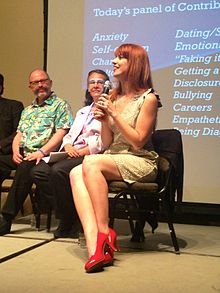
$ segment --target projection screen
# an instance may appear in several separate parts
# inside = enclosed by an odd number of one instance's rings
[[[83,104],[86,76],[89,70],[99,68],[105,70],[113,80],[111,59],[112,61],[115,48],[124,43],[136,43],[142,45],[147,51],[150,57],[155,91],[159,93],[164,107],[159,112],[158,129],[167,128],[178,128],[182,134],[184,147],[185,168],[184,187],[184,201],[202,203],[220,203],[220,181],[218,169],[220,165],[219,151],[220,131],[219,123],[220,95],[219,65],[220,61],[219,44],[220,28],[219,24],[220,14],[220,1],[179,1],[113,0],[109,1],[97,0],[62,0],[49,1],[48,18],[48,61],[47,68],[54,82],[53,86],[56,93],[68,100],[72,107],[74,114]]]

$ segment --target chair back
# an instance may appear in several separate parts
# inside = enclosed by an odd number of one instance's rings
[[[184,164],[183,147],[181,134],[178,130],[174,129],[160,129],[162,130],[157,130],[153,133],[152,137],[152,141],[154,146],[155,151],[159,154],[160,157],[167,159],[173,168],[173,176],[169,176],[172,178],[172,182],[170,182],[170,192],[172,193],[171,197],[174,199],[177,193],[177,201],[178,203],[182,202],[183,192],[183,184]],[[161,163],[159,161],[159,169]]]

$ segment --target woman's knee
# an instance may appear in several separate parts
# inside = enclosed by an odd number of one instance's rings
[[[100,156],[96,155],[90,155],[85,157],[82,165],[83,168],[83,172],[87,172],[86,173],[90,171],[94,171],[96,169],[100,169],[100,163],[102,163],[101,158]]]
[[[82,179],[82,165],[80,165],[75,167],[70,171],[69,176],[72,183],[77,182],[81,177]]]

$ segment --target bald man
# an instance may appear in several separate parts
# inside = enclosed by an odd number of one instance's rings
[[[71,127],[73,120],[70,107],[66,101],[58,97],[52,90],[52,81],[49,76],[48,73],[40,69],[36,69],[29,74],[29,87],[35,96],[35,98],[31,105],[27,107],[23,110],[17,130],[16,136],[14,138],[12,146],[13,154],[13,160],[17,166],[16,174],[11,188],[8,195],[0,216],[0,235],[10,233],[12,221],[16,216],[21,208],[33,184],[33,180],[30,174],[33,167],[40,163],[41,159],[52,151],[58,150],[64,136]],[[21,145],[23,149],[23,154],[20,153],[20,149]]]

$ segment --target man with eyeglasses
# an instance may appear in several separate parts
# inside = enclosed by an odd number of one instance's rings
[[[47,73],[40,69],[36,69],[29,75],[29,87],[36,97],[32,104],[24,109],[17,129],[17,133],[13,141],[12,150],[13,148],[13,160],[17,165],[17,171],[7,198],[2,210],[0,221],[0,236],[10,232],[12,221],[18,213],[22,206],[32,186],[33,181],[30,175],[32,168],[38,164],[44,156],[48,155],[50,152],[58,149],[64,136],[71,127],[73,120],[70,107],[66,101],[56,96],[56,94],[51,90],[52,86],[52,81]]]

